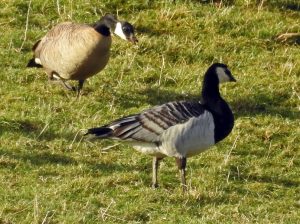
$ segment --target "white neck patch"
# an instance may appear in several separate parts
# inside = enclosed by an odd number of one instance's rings
[[[117,22],[114,33],[120,37],[121,38],[125,40],[127,40],[126,36],[123,31],[122,28],[122,24],[119,22]]]
[[[225,73],[225,69],[221,67],[217,67],[216,70],[217,75],[219,80],[219,83],[227,82],[231,81],[230,80],[229,76]]]
[[[41,60],[39,58],[35,58],[34,60],[36,64],[42,65]]]

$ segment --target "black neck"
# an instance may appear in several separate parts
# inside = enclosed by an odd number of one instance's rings
[[[93,25],[94,29],[101,34],[105,36],[110,36],[111,32],[111,30],[115,29],[115,28],[117,21],[114,17],[110,15],[107,15],[103,17],[97,22]]]
[[[217,76],[213,74],[209,74],[213,71],[208,70],[205,75],[203,83],[202,96],[202,103],[204,104],[208,104],[213,103],[221,98],[219,90],[219,82]]]
[[[207,110],[211,112],[214,118],[215,128],[214,132],[215,142],[218,142],[225,138],[231,131],[233,127],[234,123],[234,118],[231,110],[226,102],[221,98],[219,90],[219,80],[213,69],[208,70],[204,77],[202,93],[202,98],[201,102]]]
[[[97,25],[97,26],[93,28],[99,33],[105,36],[109,36],[111,35],[110,30],[109,28],[104,25]]]

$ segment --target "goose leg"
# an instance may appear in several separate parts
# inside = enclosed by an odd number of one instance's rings
[[[176,162],[179,170],[180,172],[181,179],[181,183],[183,191],[184,192],[188,191],[187,190],[186,179],[186,163],[187,161],[185,157],[181,158],[176,158]]]
[[[152,184],[152,188],[157,188],[158,186],[157,176],[159,164],[159,162],[161,159],[162,158],[158,158],[154,156],[153,159],[153,169]]]
[[[57,82],[61,84],[64,88],[71,91],[75,91],[77,89],[73,86],[72,86],[63,80],[62,79],[58,79]]]
[[[81,90],[83,87],[83,83],[84,85],[85,80],[79,80],[78,82],[77,93],[77,97],[79,97]]]
[[[52,74],[48,74],[48,78],[50,82],[51,80],[51,83],[58,84],[62,85],[65,89],[72,91],[76,90],[75,89],[75,88],[66,82],[57,75],[54,73],[50,73]]]

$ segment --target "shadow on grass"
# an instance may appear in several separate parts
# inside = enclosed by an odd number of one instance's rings
[[[284,10],[300,11],[300,3],[295,0],[281,0],[271,1],[257,0],[254,2],[253,0],[253,3],[257,6],[264,6],[270,8],[276,8],[274,7]],[[193,0],[192,2],[204,4],[213,4],[217,6],[230,6],[235,5],[236,0]]]
[[[263,115],[280,116],[284,118],[288,118],[292,120],[299,119],[300,117],[300,113],[297,111],[283,105],[281,105],[291,97],[287,94],[281,94],[270,96],[266,94],[260,93],[262,94],[252,95],[249,97],[245,96],[236,98],[233,102],[229,102],[231,107],[234,112],[236,118],[239,117],[246,117],[256,115]]]
[[[245,179],[247,179],[249,181],[264,183],[270,183],[283,186],[284,187],[298,187],[300,185],[300,181],[298,181],[287,179],[282,178],[273,176],[263,176],[250,175],[245,177]]]
[[[274,8],[278,8],[282,10],[289,10],[296,11],[300,11],[300,3],[295,0],[281,0],[271,1],[257,0],[252,2],[249,4],[258,7],[266,7],[270,9]],[[202,4],[211,4],[216,6],[219,7],[226,6],[224,7],[232,6],[236,4],[236,1],[234,0],[192,0],[192,2]]]
[[[73,133],[68,133],[66,132],[62,135],[55,134],[51,129],[42,130],[46,127],[46,124],[42,122],[38,121],[34,121],[18,119],[11,120],[7,119],[1,119],[0,122],[0,136],[7,132],[15,133],[18,134],[22,134],[22,135],[30,138],[34,138],[39,140],[43,140],[50,141],[59,138],[59,139],[63,138],[72,141],[74,138],[75,134]]]
[[[182,94],[176,93],[169,91],[157,88],[154,88],[150,89],[150,88],[140,92],[140,94],[145,95],[147,98],[147,102],[151,104],[152,105],[158,105],[166,103],[172,101],[182,101],[180,100],[186,101],[184,100],[193,101],[198,101],[201,99],[200,96],[200,89],[198,95],[188,94]]]
[[[235,1],[236,0],[193,0],[192,2],[196,3],[205,4],[213,4],[217,6],[230,6],[234,5]]]
[[[32,122],[25,120],[13,120],[3,119],[1,120],[0,121],[0,135],[4,134],[6,132],[11,132],[28,133],[38,131],[40,124],[36,122]]]
[[[149,89],[139,91],[138,93],[132,92],[128,92],[125,94],[118,94],[116,98],[118,105],[124,109],[125,109],[133,107],[138,107],[142,104],[140,103],[145,101],[152,106],[160,105],[169,102],[173,101],[188,100],[196,101],[200,99],[199,95],[185,94],[181,94],[175,93],[172,91],[170,91],[158,88],[147,88]]]
[[[16,160],[25,164],[28,163],[34,166],[41,167],[48,164],[49,165],[53,164],[54,165],[59,164],[63,166],[68,166],[72,165],[72,166],[80,164],[85,164],[89,170],[93,171],[95,174],[100,171],[102,175],[103,174],[109,175],[113,173],[118,172],[124,171],[128,172],[140,170],[141,167],[135,165],[135,166],[128,164],[122,164],[106,163],[90,161],[86,159],[77,160],[71,157],[72,156],[67,156],[62,154],[46,152],[45,151],[41,152],[36,152],[29,153],[28,151],[14,152],[8,150],[0,149],[0,157],[3,156],[9,159],[4,163],[0,163],[0,168],[9,168],[7,169],[15,168],[17,165]],[[149,167],[151,166],[149,163]]]
[[[3,156],[8,157],[15,160],[22,161],[25,163],[28,162],[33,165],[40,166],[47,164],[59,164],[64,165],[77,164],[77,161],[70,157],[63,155],[46,152],[34,152],[30,153],[20,152],[14,152],[7,150],[3,151],[1,148],[0,152],[0,156]]]
[[[135,166],[128,164],[120,164],[112,163],[114,162],[108,163],[95,162],[84,160],[86,161],[82,161],[83,163],[87,165],[88,168],[94,172],[98,172],[101,171],[101,173],[112,174],[112,173],[121,172],[127,172],[138,171],[139,169],[139,168],[136,164]]]
[[[267,2],[269,1],[264,2],[264,6],[266,6],[270,8],[272,8],[276,7],[282,10],[289,10],[296,11],[300,11],[300,3],[295,0],[276,0],[278,1],[273,1]],[[261,2],[260,0],[259,2]]]
[[[300,118],[300,112],[293,110],[289,107],[282,105],[282,104],[290,99],[290,95],[286,93],[287,94],[268,95],[265,93],[260,93],[255,95],[247,96],[236,97],[233,101],[227,101],[233,111],[236,118],[241,117],[246,117],[258,115],[264,115],[279,116],[293,120]],[[124,95],[120,95],[117,97],[119,105],[124,109],[132,107],[138,107],[141,101],[146,100],[151,106],[160,105],[172,101],[186,100],[191,101],[196,101],[200,100],[200,89],[199,91],[199,95],[195,94],[180,94],[170,91],[157,88],[149,88],[138,93],[140,94],[130,93]]]
[[[248,175],[249,171],[241,172],[234,166],[230,166],[229,168],[230,172],[230,177],[229,179],[234,181],[237,180],[241,180],[249,182],[268,183],[282,186],[283,187],[288,187],[290,188],[297,187],[300,185],[300,181],[284,178],[279,176],[275,176],[271,174],[269,175],[261,175],[249,174]]]
[[[136,29],[137,33],[144,34],[145,34],[149,36],[159,36],[170,33],[167,31],[162,30],[164,29],[152,29],[146,26],[138,25],[134,28]]]

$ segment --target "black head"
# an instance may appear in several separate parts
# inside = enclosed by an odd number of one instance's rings
[[[114,15],[110,14],[106,14],[106,15],[102,17],[99,21],[94,24],[93,25],[93,26],[97,31],[103,35],[108,36],[110,35],[110,32],[112,32],[123,39],[131,42],[134,43],[138,42],[138,41],[134,34],[134,29],[133,25],[126,21],[119,21]]]
[[[205,104],[210,104],[215,102],[215,100],[219,100],[220,99],[219,84],[225,82],[233,82],[237,81],[235,80],[227,66],[227,65],[220,63],[213,63],[208,69],[205,74],[203,81],[202,95],[202,99],[201,102]]]
[[[99,20],[104,20],[109,21],[113,24],[116,24],[114,23],[118,22],[117,17],[112,14],[106,13],[108,14],[106,14]]]
[[[125,40],[127,40],[135,44],[136,43],[138,42],[137,38],[136,38],[134,33],[134,29],[133,25],[126,21],[119,21],[118,23],[117,21],[115,28],[114,33],[120,37]]]
[[[218,81],[219,83],[228,82],[236,82],[236,80],[228,68],[229,67],[225,64],[219,63],[215,63],[209,67],[208,71],[212,72],[217,75]]]
[[[106,15],[102,17],[102,18],[92,25],[96,31],[97,30],[100,33],[105,36],[110,36],[111,33],[110,30],[114,30],[117,22],[119,22],[118,21],[114,15],[110,14],[106,14]]]

